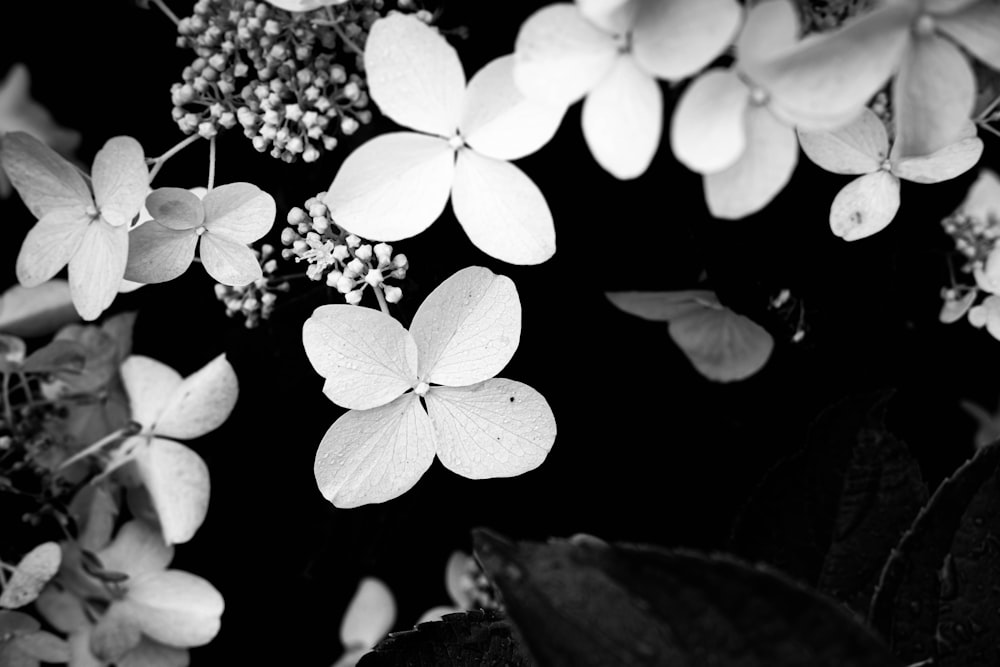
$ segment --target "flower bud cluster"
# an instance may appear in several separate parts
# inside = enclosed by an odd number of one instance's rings
[[[971,216],[960,210],[941,221],[945,231],[954,238],[956,249],[967,258],[967,262],[962,268],[963,272],[971,273],[976,265],[982,266],[994,248],[1000,235],[1000,220],[993,217],[985,219]]]
[[[197,57],[182,73],[183,81],[172,86],[173,117],[183,132],[211,138],[221,130],[239,125],[256,149],[288,162],[317,160],[322,151],[335,149],[339,135],[349,135],[371,120],[362,53],[370,27],[383,13],[384,0],[355,0],[307,12],[287,12],[261,0],[197,0],[193,15],[180,21],[177,45],[194,50]]]
[[[796,0],[799,10],[805,34],[828,31],[839,27],[846,21],[857,15],[866,11],[874,5],[875,0]]]
[[[288,292],[290,288],[289,282],[276,279],[274,275],[277,269],[277,261],[273,256],[276,248],[269,244],[264,244],[260,251],[253,250],[262,266],[263,276],[256,281],[243,286],[234,287],[221,284],[215,284],[216,298],[225,304],[227,317],[244,316],[246,328],[254,328],[263,320],[269,319],[274,309],[279,292]]]
[[[404,254],[393,254],[393,247],[385,243],[372,244],[338,227],[332,219],[321,199],[325,192],[306,200],[304,208],[295,207],[290,210],[287,217],[288,226],[282,230],[283,258],[307,263],[306,276],[315,281],[323,280],[343,295],[347,303],[358,305],[367,286],[381,290],[389,303],[397,303],[402,297],[402,290],[397,286],[385,284],[388,279],[403,280],[410,265]]]

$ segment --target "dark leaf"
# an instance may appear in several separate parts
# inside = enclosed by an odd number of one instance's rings
[[[994,444],[982,449],[950,478],[944,481],[896,548],[886,566],[872,605],[870,619],[873,626],[888,637],[895,653],[910,662],[933,658],[936,666],[969,667],[1000,664],[1000,616],[996,613],[1000,605],[1000,445]]]
[[[403,666],[450,667],[527,666],[531,664],[522,654],[512,634],[510,625],[502,614],[492,610],[476,610],[471,612],[447,614],[439,621],[421,623],[413,630],[392,633],[359,661],[359,667],[388,667]]]
[[[864,616],[885,561],[928,497],[918,466],[905,445],[884,428],[884,413],[890,393],[879,392],[848,398],[825,411],[812,426],[804,449],[776,467],[759,487],[738,520],[733,533],[733,551],[746,558],[765,561],[839,599]]]
[[[581,666],[640,665],[738,667],[891,667],[898,664],[886,647],[840,606],[770,570],[751,566],[728,556],[710,556],[637,545],[606,545],[595,540],[513,544],[483,529],[473,533],[476,556],[500,592],[508,614],[525,645],[540,667],[563,665]]]

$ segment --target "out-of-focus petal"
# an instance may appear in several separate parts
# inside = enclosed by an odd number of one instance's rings
[[[417,235],[431,225],[441,214],[447,203],[454,176],[455,163],[454,150],[444,139],[408,132],[383,134],[365,143],[347,157],[337,173],[324,200],[337,224],[364,238],[372,240],[395,241]]]
[[[129,400],[132,420],[149,430],[155,424],[174,393],[184,380],[177,371],[159,361],[142,355],[131,355],[121,363],[120,374]]]
[[[0,160],[7,175],[28,208],[38,218],[43,218],[47,213],[59,209],[77,209],[81,215],[86,207],[93,204],[93,199],[84,178],[69,162],[32,135],[22,132],[9,132],[3,136],[0,146]]]
[[[634,56],[642,68],[659,78],[676,80],[691,76],[709,64],[731,44],[736,35],[742,21],[742,7],[734,0],[658,0],[640,3],[632,35]]]
[[[957,141],[967,124],[975,102],[976,86],[974,74],[968,61],[958,48],[945,39],[934,35],[924,36],[917,35],[912,38],[902,65],[893,82],[892,89],[893,116],[896,128],[893,151],[894,157],[902,158],[929,155]]]
[[[995,2],[973,0],[970,7],[951,14],[935,16],[935,23],[939,30],[953,39],[977,58],[996,70],[1000,70],[1000,6]]]
[[[129,583],[127,596],[116,604],[126,606],[133,621],[144,634],[159,642],[177,647],[193,647],[208,644],[219,631],[225,603],[220,593],[205,579],[183,571],[169,570],[137,579]]]
[[[991,215],[1000,219],[1000,178],[992,171],[988,169],[982,169],[977,178],[970,188],[960,208],[963,213],[984,222],[988,220]]]
[[[148,574],[165,570],[174,556],[174,549],[165,543],[161,534],[142,521],[133,520],[122,525],[114,540],[97,555],[105,569],[126,574],[133,578]]]
[[[50,279],[68,264],[82,243],[87,232],[90,221],[81,210],[73,208],[53,209],[38,221],[28,233],[21,246],[16,262],[16,276],[23,287],[35,287]]]
[[[799,143],[804,153],[816,164],[826,170],[838,174],[857,175],[869,173],[880,169],[889,152],[888,138],[885,126],[881,119],[869,109],[865,108],[855,121],[838,130],[817,132],[798,131]]]
[[[974,276],[978,287],[987,292],[994,294],[1000,294],[1000,250],[995,246],[988,256],[982,269],[978,265],[974,267]]]
[[[156,220],[152,220],[133,229],[129,234],[128,258],[124,275],[125,279],[145,284],[166,282],[182,275],[192,263],[199,237],[193,229],[171,229],[161,224]]]
[[[416,343],[419,363],[418,376],[424,382],[454,386],[470,385],[493,377],[503,369],[513,356],[519,343],[521,328],[521,305],[513,280],[482,267],[468,267],[457,272],[432,291],[420,306],[412,321],[410,334]]]
[[[507,162],[486,157],[467,149],[459,152],[454,174],[452,204],[457,218],[473,243],[481,250],[492,257],[513,264],[538,264],[550,258],[555,253],[555,231],[551,212],[540,190],[519,168]]]
[[[607,172],[620,179],[632,179],[644,174],[659,147],[663,120],[663,99],[658,83],[638,67],[631,56],[618,57],[612,70],[585,98],[582,114],[582,126],[585,139],[595,159]]]
[[[750,79],[770,94],[776,112],[792,124],[807,130],[832,130],[859,112],[873,95],[881,89],[897,67],[909,40],[911,22],[918,4],[906,2],[875,9],[847,23],[839,30],[805,39],[779,57],[759,62],[753,61],[741,62],[741,66]]]
[[[17,336],[32,337],[53,333],[64,325],[77,320],[79,316],[72,305],[68,282],[64,280],[50,280],[31,288],[16,284],[0,294],[0,331]]]
[[[735,72],[716,68],[706,71],[686,89],[674,111],[671,127],[671,147],[676,158],[691,170],[701,173],[710,173],[720,171],[731,166],[739,159],[746,147],[745,118],[750,92],[746,85]]]
[[[943,148],[928,156],[902,159],[893,163],[892,172],[900,178],[919,183],[936,183],[952,179],[968,171],[978,163],[984,148],[983,142],[977,137],[960,140]]]
[[[128,225],[112,226],[99,219],[89,224],[77,251],[69,261],[69,283],[74,304],[83,319],[89,321],[96,319],[113,302],[124,275],[128,258]]]
[[[348,508],[391,500],[411,489],[433,462],[435,450],[433,425],[415,393],[411,392],[386,405],[368,410],[351,410],[339,418],[326,433],[317,451],[314,468],[317,484],[322,495],[337,507]]]
[[[624,312],[651,321],[669,321],[706,307],[722,307],[714,292],[703,290],[688,290],[686,291],[654,292],[609,292],[605,294],[611,303]]]
[[[884,229],[894,218],[898,210],[900,202],[900,185],[897,177],[885,170],[879,170],[873,173],[859,177],[844,187],[835,198],[831,206],[830,225],[833,233],[847,241],[852,241],[868,237]]]
[[[236,286],[246,285],[261,278],[263,274],[258,258],[248,245],[231,239],[225,235],[207,232],[201,236],[199,254],[205,269],[212,278],[225,285]]]
[[[382,112],[400,125],[427,133],[450,137],[457,130],[465,89],[465,76],[457,53],[439,32],[412,15],[393,14],[379,19],[372,25],[366,43],[364,59],[370,95]]]
[[[542,395],[527,385],[512,380],[496,378],[468,387],[433,387],[424,399],[435,429],[438,455],[444,465],[455,473],[471,479],[480,479],[517,476],[538,467],[545,459],[556,437],[556,423],[553,413]]]
[[[373,577],[366,577],[360,581],[357,589],[345,612],[340,628],[340,637],[342,645],[348,649],[357,648],[369,649],[375,646],[393,627],[396,617],[396,604],[391,592],[382,581]]]
[[[142,207],[149,190],[149,173],[146,166],[142,146],[134,138],[119,135],[108,140],[95,156],[92,174],[95,201],[103,219],[113,226],[129,225]]]
[[[220,235],[230,240],[246,244],[252,243],[266,234],[271,228],[275,219],[276,205],[273,197],[256,186],[249,183],[240,182],[219,186],[205,195],[203,202],[205,213],[205,227],[211,234]]]
[[[190,656],[189,651],[159,643],[144,637],[139,644],[119,659],[116,667],[187,667],[190,663]]]
[[[773,349],[774,339],[765,329],[748,318],[724,307],[703,309],[672,321],[669,326],[670,335],[698,371],[707,378],[719,382],[727,382],[743,380],[759,371],[766,363]]]
[[[304,323],[302,331],[303,345],[307,356],[316,371],[329,382],[324,387],[324,392],[330,400],[342,407],[365,410],[383,405],[393,400],[415,384],[418,355],[416,342],[397,320],[377,310],[340,304],[319,306]]]
[[[704,175],[704,188],[709,209],[714,217],[726,219],[738,219],[759,211],[780,193],[789,180],[798,161],[798,145],[795,131],[775,118],[766,108],[751,105],[746,112],[747,128],[747,147],[740,159],[732,166],[723,171]]]
[[[954,323],[964,316],[972,306],[977,296],[978,292],[974,289],[970,289],[963,294],[960,298],[954,299],[949,298],[944,301],[942,308],[939,314],[939,321],[946,324]]]
[[[45,542],[35,547],[22,557],[7,580],[0,596],[0,607],[7,609],[20,608],[34,601],[42,590],[58,571],[62,560],[62,550],[57,542]]]
[[[202,524],[207,513],[210,493],[209,469],[199,455],[189,448],[179,443],[161,438],[151,438],[147,446],[138,447],[135,457],[138,474],[149,494],[157,514],[166,544],[176,544],[188,542]]]
[[[514,78],[517,86],[527,97],[558,105],[569,105],[581,98],[607,74],[618,55],[618,44],[613,37],[587,21],[576,6],[568,3],[557,3],[541,8],[530,16],[521,27],[516,40]]]
[[[736,43],[736,53],[739,61],[764,61],[778,56],[795,45],[799,36],[799,21],[796,6],[789,0],[770,0],[754,4],[749,11]]]
[[[634,24],[637,11],[642,0],[575,0],[581,14],[589,21],[603,30],[613,34],[621,34],[629,31]]]
[[[566,110],[565,106],[526,98],[515,85],[513,77],[514,55],[508,55],[493,60],[477,72],[469,82],[460,127],[466,143],[479,153],[498,159],[515,160],[535,152],[549,141],[558,129]]]
[[[155,433],[169,438],[190,439],[202,436],[221,426],[233,411],[238,398],[239,391],[236,373],[224,354],[220,354],[200,369],[187,377],[175,387],[154,426]]]
[[[969,310],[968,317],[971,324],[978,328],[985,326],[990,334],[995,338],[1000,339],[1000,296],[991,295],[978,305],[973,307]]]

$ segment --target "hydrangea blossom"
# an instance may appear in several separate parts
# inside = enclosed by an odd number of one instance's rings
[[[698,290],[670,292],[616,292],[607,294],[610,301],[623,311],[650,321],[669,322],[670,336],[697,370],[708,379],[720,382],[728,382],[746,379],[760,370],[770,357],[774,344],[773,337],[760,325],[722,305],[714,292]]]
[[[731,42],[740,24],[742,9],[734,0],[577,0],[576,4],[558,3],[542,8],[529,17],[519,31],[516,43],[514,77],[518,86],[529,98],[567,105],[585,97],[582,114],[583,135],[594,157],[604,169],[619,179],[636,178],[646,171],[659,145],[662,128],[663,100],[656,78],[678,80],[696,73],[719,55]]]
[[[125,275],[128,280],[143,283],[157,283],[174,279],[185,272],[193,260],[197,246],[202,263],[209,274],[221,284],[235,286],[245,285],[261,278],[262,271],[257,257],[248,245],[264,236],[274,223],[276,207],[273,197],[250,183],[231,183],[214,188],[201,198],[191,191],[171,187],[158,189],[149,194],[145,204],[153,219],[136,227],[131,234],[132,241]]]
[[[470,479],[517,476],[542,464],[556,436],[556,423],[547,402],[538,392],[523,383],[494,377],[511,359],[520,339],[521,307],[513,281],[479,266],[460,270],[434,290],[420,306],[409,330],[379,311],[344,305],[328,305],[318,308],[303,326],[303,341],[310,363],[325,380],[323,391],[335,404],[350,409],[329,428],[316,452],[315,473],[320,492],[336,506],[345,508],[390,500],[410,489],[430,466],[436,454],[447,468]]]
[[[83,319],[94,320],[112,303],[122,282],[128,256],[129,225],[138,213],[149,189],[148,176],[141,145],[131,137],[116,137],[109,140],[95,157],[92,173],[92,189],[75,167],[37,139],[21,131],[5,135],[0,154],[6,172],[25,203],[38,220],[25,239],[17,259],[16,270],[19,282],[26,287],[36,286],[53,277],[68,264],[70,289],[74,304]]]
[[[900,157],[900,142],[895,142],[890,153],[888,133],[882,120],[871,110],[866,109],[854,122],[837,131],[813,133],[800,131],[798,135],[803,150],[814,163],[831,172],[860,176],[840,190],[833,202],[830,214],[830,227],[836,235],[848,241],[864,238],[882,230],[893,220],[900,205],[900,179],[921,183],[935,183],[954,178],[974,167],[983,152],[983,143],[976,135],[975,124],[966,120],[966,129],[956,142],[926,156],[916,157]]]
[[[458,54],[437,31],[410,15],[395,14],[374,22],[365,49],[365,62],[371,96],[383,113],[396,122],[415,131],[394,132],[371,139],[347,157],[323,200],[339,226],[366,239],[394,242],[420,233],[440,216],[450,197],[455,214],[473,244],[491,256],[513,264],[536,264],[547,260],[555,252],[555,233],[551,213],[541,191],[520,169],[508,162],[536,151],[554,135],[566,107],[528,101],[517,91],[512,77],[513,57],[495,59],[476,74],[467,86]]]

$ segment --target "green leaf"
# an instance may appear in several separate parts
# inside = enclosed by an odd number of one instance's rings
[[[811,427],[805,448],[773,469],[743,511],[734,528],[732,546],[735,553],[752,560],[764,561],[844,602],[864,617],[886,558],[928,498],[918,465],[904,444],[885,429],[884,414],[890,394],[884,391],[849,397],[823,412]]]
[[[935,667],[975,667],[1000,663],[1000,616],[995,612],[1000,605],[1000,549],[996,540],[1000,531],[1000,445],[994,444],[982,449],[952,476],[940,485],[911,528],[900,541],[886,565],[872,604],[870,619],[872,625],[887,637],[897,655],[910,662],[933,658]]]
[[[491,610],[476,610],[463,613],[446,614],[442,620],[418,624],[414,630],[392,633],[358,662],[358,667],[392,667],[396,666],[421,667],[487,667],[492,666],[527,667],[531,664],[522,653],[512,633],[510,624],[501,613]]]
[[[547,544],[527,543],[513,544],[483,529],[472,532],[476,555],[500,592],[510,618],[539,666],[676,665],[727,667],[890,667],[900,664],[880,641],[836,603],[770,570],[749,565],[725,555],[708,556],[685,551],[670,551],[642,545],[607,545],[595,540],[554,540]]]

